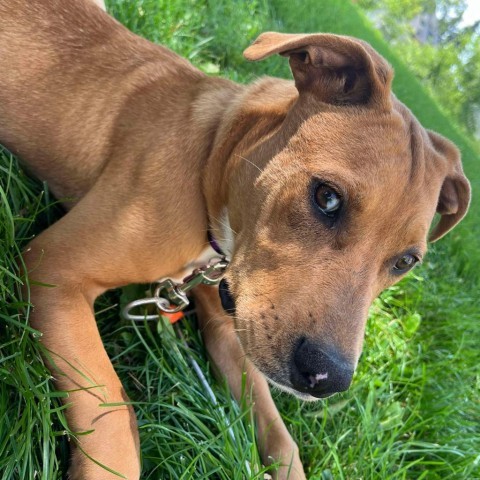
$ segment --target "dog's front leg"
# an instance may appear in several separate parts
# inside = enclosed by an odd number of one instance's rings
[[[132,245],[145,248],[136,238],[130,240],[121,221],[105,223],[104,218],[114,218],[105,200],[109,190],[101,187],[100,192],[89,194],[64,217],[33,240],[23,255],[29,275],[31,300],[34,307],[30,319],[31,325],[42,333],[41,343],[45,348],[45,358],[58,389],[68,392],[66,415],[69,427],[75,437],[71,442],[73,455],[68,477],[74,480],[116,480],[123,478],[138,480],[140,474],[139,445],[135,414],[131,405],[124,404],[128,399],[103,346],[94,317],[93,304],[96,297],[111,286],[124,283],[131,276],[136,264],[129,260],[129,254],[138,259],[139,253],[133,250]]]
[[[104,349],[93,314],[93,302],[98,293],[97,289],[82,278],[78,283],[65,279],[54,286],[31,285],[31,297],[35,306],[31,318],[32,326],[42,332],[41,342],[46,350],[45,358],[59,389],[68,392],[66,415],[70,429],[76,438],[72,440],[72,460],[68,478],[74,480],[110,480],[122,478],[137,480],[140,474],[138,433],[135,414],[131,406],[121,404],[128,399]],[[58,271],[54,261],[36,268],[38,253],[34,244],[25,257],[31,269],[31,277],[56,282],[56,277],[50,272]],[[99,463],[121,475],[113,474],[95,462]],[[102,406],[113,403],[117,406]]]
[[[279,462],[280,466],[273,476],[279,480],[299,480],[306,479],[296,445],[283,422],[271,396],[268,384],[265,378],[254,366],[245,355],[236,335],[232,318],[224,312],[220,303],[217,289],[206,286],[200,286],[195,289],[195,297],[199,318],[200,326],[208,352],[218,370],[227,380],[230,388],[237,401],[242,401],[242,375],[246,372],[246,391],[253,394],[248,399],[252,404],[257,426],[257,439],[262,459],[266,465]]]

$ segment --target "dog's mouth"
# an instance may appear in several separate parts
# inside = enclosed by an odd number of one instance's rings
[[[221,301],[222,306],[226,313],[231,314],[229,315],[234,315],[236,310],[235,301],[230,291],[229,285],[226,279],[224,277],[219,284],[219,293]]]
[[[262,368],[262,365],[257,365],[257,367],[262,373],[270,385],[281,391],[292,395],[304,401],[312,402],[327,398],[347,389],[348,388],[332,388],[332,384],[321,385],[315,388],[312,384],[306,385],[300,384],[293,379],[294,374],[291,372],[296,368],[292,365],[284,365],[283,368],[279,367],[278,371],[272,371],[272,369],[266,368]],[[289,372],[286,375],[283,371]]]
[[[264,374],[265,377],[270,385],[282,391],[290,394],[302,400],[302,401],[313,402],[330,397],[335,393],[331,393],[323,394],[314,392],[310,393],[304,392],[296,389],[291,386],[288,386],[283,383],[274,380],[268,375]]]

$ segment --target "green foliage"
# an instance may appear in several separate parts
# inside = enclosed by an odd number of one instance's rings
[[[175,2],[146,0],[134,2],[127,0],[120,0],[116,2],[111,2],[109,11],[123,24],[135,32],[141,32],[144,37],[154,42],[166,45],[190,60],[199,68],[210,74],[218,74],[220,69],[230,77],[235,79],[239,78],[243,80],[258,72],[243,60],[242,51],[264,28],[271,20],[269,16],[269,5],[266,0],[251,0],[247,2],[208,2],[204,0],[180,0]],[[237,66],[229,72],[229,66]]]
[[[468,26],[462,25],[462,17],[466,7],[466,0],[359,0],[359,5],[374,16],[385,37],[392,43],[410,69],[429,91],[430,95],[437,99],[443,110],[469,132],[480,135],[478,121],[475,117],[480,111],[480,35],[479,24]],[[412,22],[420,14],[434,14],[437,20],[438,42],[422,43],[417,40]]]
[[[419,14],[424,10],[426,1],[422,0],[359,0],[357,3],[366,10],[373,12],[380,25],[385,38],[389,40],[412,34],[412,29],[409,23]]]
[[[44,366],[39,354],[37,344],[38,334],[29,327],[27,320],[30,306],[21,289],[26,279],[21,275],[21,247],[33,234],[48,223],[48,212],[54,211],[48,205],[39,185],[27,177],[19,170],[15,159],[0,148],[0,378],[0,479],[28,479],[39,478],[46,480],[55,478],[62,473],[62,460],[67,452],[66,444],[58,445],[57,438],[65,424],[61,406],[58,400],[59,395],[50,383],[51,376]]]
[[[479,356],[477,343],[480,336],[479,273],[480,203],[476,201],[466,223],[433,248],[422,269],[386,292],[372,306],[363,353],[351,391],[319,403],[306,404],[278,392],[276,398],[287,424],[298,441],[309,479],[480,479],[480,453]],[[181,325],[191,349],[187,349],[167,325],[133,324],[118,319],[118,304],[132,296],[126,289],[123,298],[118,290],[102,297],[96,304],[102,338],[138,413],[145,479],[227,479],[264,478],[257,452],[250,412],[238,408],[223,385],[219,385],[210,374],[202,343],[193,318]],[[389,59],[396,69],[395,92],[427,126],[440,131],[460,145],[477,198],[480,191],[479,155],[402,62],[403,50],[399,56],[370,25],[358,9],[343,0],[305,0],[301,3],[284,0],[237,2],[230,0],[209,1],[111,0],[109,7],[116,17],[134,31],[157,42],[166,43],[201,68],[239,80],[252,79],[260,73],[289,76],[287,61],[279,57],[255,64],[244,61],[240,53],[261,30],[308,31],[329,31],[363,37]],[[65,474],[68,451],[68,435],[62,408],[38,353],[38,342],[27,326],[28,300],[19,293],[23,280],[16,260],[31,236],[47,226],[58,215],[43,186],[27,178],[9,154],[0,154],[0,359],[0,480],[60,479]],[[202,368],[217,397],[218,407],[213,407],[191,367],[189,356],[193,356]],[[472,66],[469,74],[474,85],[476,69]],[[431,74],[425,62],[424,74]]]

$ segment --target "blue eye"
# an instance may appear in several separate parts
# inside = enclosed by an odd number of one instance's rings
[[[314,194],[314,200],[316,205],[320,210],[323,214],[329,217],[333,217],[340,209],[342,204],[342,200],[340,195],[331,187],[325,184],[320,183],[317,187]]]

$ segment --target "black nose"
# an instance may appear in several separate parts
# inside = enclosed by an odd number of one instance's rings
[[[350,385],[354,371],[349,362],[330,349],[323,348],[320,344],[312,340],[306,338],[302,338],[293,354],[291,380],[293,387],[299,391],[318,397],[325,397],[335,393],[347,390]]]
[[[230,314],[235,314],[235,302],[230,292],[228,283],[226,279],[222,279],[219,284],[219,292],[222,306],[225,311]]]

